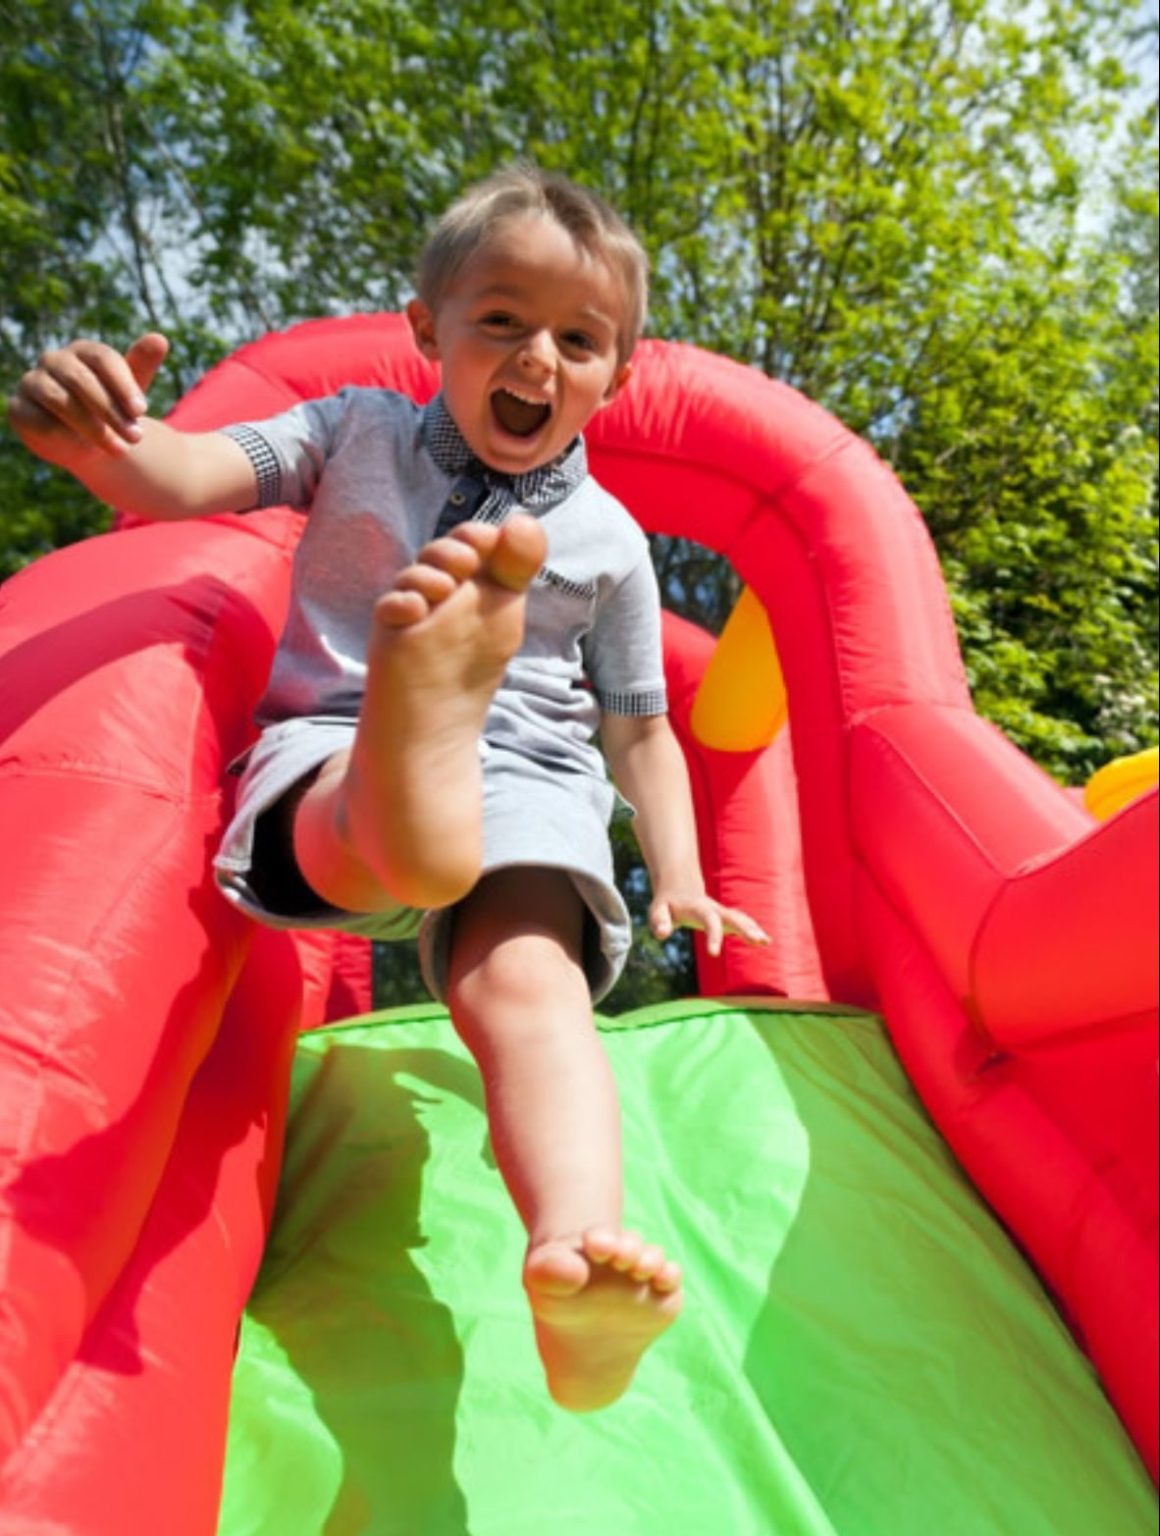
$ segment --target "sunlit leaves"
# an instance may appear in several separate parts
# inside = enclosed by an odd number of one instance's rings
[[[604,189],[642,233],[654,260],[653,332],[722,351],[803,389],[876,444],[923,509],[944,562],[978,703],[1052,769],[1074,778],[1102,757],[1155,738],[1156,209],[1155,106],[1132,94],[1126,68],[1155,54],[1120,0],[719,0],[310,0],[34,0],[0,7],[0,367],[9,383],[42,346],[86,330],[123,342],[147,323],[166,328],[175,344],[159,405],[237,341],[309,315],[399,305],[427,222],[463,183],[513,155],[529,155]],[[83,530],[96,516],[65,482],[45,477],[4,439],[5,570]],[[667,544],[658,551],[670,600],[716,624],[728,608],[731,575],[705,553]]]

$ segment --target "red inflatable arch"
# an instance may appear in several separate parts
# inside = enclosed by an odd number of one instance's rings
[[[0,591],[0,977],[0,1531],[71,1530],[114,1536],[100,1490],[118,1488],[115,1536],[192,1536],[214,1528],[234,1331],[259,1260],[277,1171],[288,1059],[298,1030],[367,1006],[366,951],[250,929],[212,889],[208,859],[229,808],[228,762],[245,744],[284,608],[296,517],[275,512],[122,530],[45,558]],[[711,642],[680,620],[667,627],[674,712],[690,758],[706,865],[724,898],[743,901],[778,935],[770,953],[737,948],[700,971],[705,992],[821,995],[882,1010],[910,1076],[961,1162],[1039,1268],[1154,1472],[1156,1463],[1156,791],[1100,825],[972,710],[936,559],[916,509],[870,449],[814,405],[743,367],[688,347],[651,342],[639,348],[635,380],[590,434],[594,471],[649,529],[695,539],[726,556],[768,609],[786,677],[793,737],[741,756],[700,749],[687,734],[687,710]],[[436,385],[399,316],[312,322],[239,351],[184,400],[172,419],[189,430],[262,415],[349,383],[386,384],[425,399]]]

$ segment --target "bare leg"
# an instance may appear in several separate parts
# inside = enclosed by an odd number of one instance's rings
[[[499,528],[470,522],[424,548],[376,607],[368,651],[367,689],[352,749],[327,763],[299,801],[294,822],[294,851],[306,882],[329,903],[349,911],[374,911],[396,902],[419,907],[442,907],[463,897],[479,875],[481,783],[478,742],[490,700],[522,638],[526,588],[545,557],[545,539],[537,521],[516,513]]]
[[[518,869],[498,872],[482,881],[457,915],[450,975],[451,1014],[483,1074],[492,1141],[497,1161],[529,1236],[524,1276],[550,1392],[563,1406],[579,1411],[600,1408],[623,1394],[645,1349],[676,1317],[681,1307],[680,1272],[658,1248],[621,1229],[622,1187],[619,1111],[611,1070],[593,1024],[588,988],[579,962],[584,909],[569,879],[553,870]]]

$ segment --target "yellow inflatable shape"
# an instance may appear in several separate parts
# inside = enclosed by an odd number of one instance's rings
[[[753,751],[768,745],[787,718],[788,707],[782,671],[765,608],[748,587],[742,593],[719,638],[694,700],[689,724],[696,740],[707,748],[726,751]]]
[[[1084,788],[1084,803],[1089,812],[1099,820],[1106,820],[1157,783],[1160,770],[1160,750],[1155,747],[1111,761],[1093,774]]]

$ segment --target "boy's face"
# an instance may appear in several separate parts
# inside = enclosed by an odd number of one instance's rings
[[[620,283],[607,264],[583,251],[554,219],[529,215],[505,220],[465,264],[433,313],[418,299],[407,307],[417,344],[425,356],[442,363],[442,389],[448,409],[474,454],[492,468],[512,475],[528,471],[554,460],[599,409],[612,400],[629,375],[629,365],[618,362],[618,342],[625,304]]]

